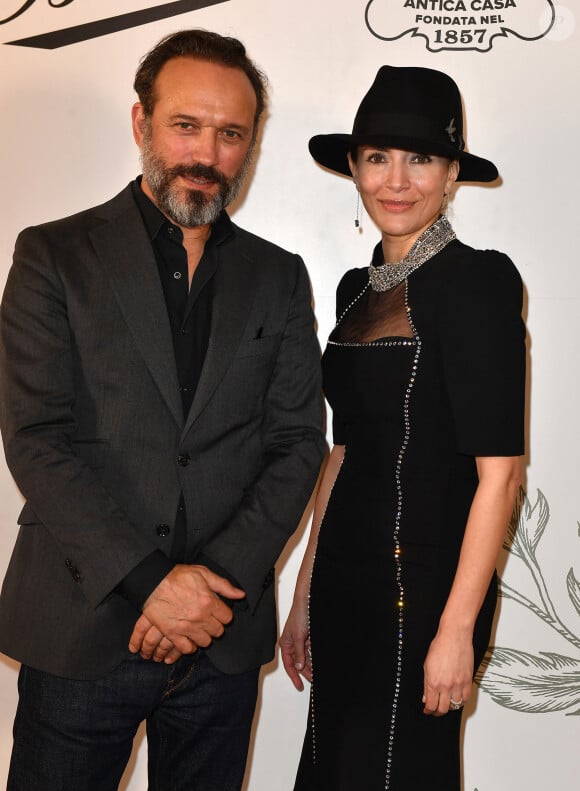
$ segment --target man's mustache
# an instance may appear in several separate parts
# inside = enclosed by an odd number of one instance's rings
[[[189,166],[179,165],[167,169],[167,175],[171,181],[178,176],[190,178],[202,178],[216,183],[225,188],[229,186],[229,182],[225,175],[212,166],[206,166],[200,163]]]

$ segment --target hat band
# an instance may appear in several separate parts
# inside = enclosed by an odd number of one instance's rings
[[[456,127],[457,118],[451,118],[447,127],[442,128],[440,123],[435,123],[432,119],[425,117],[405,114],[385,113],[365,113],[356,116],[353,128],[353,136],[363,137],[367,136],[376,138],[382,135],[386,138],[391,137],[405,137],[423,140],[427,143],[442,145],[460,150],[464,149],[464,143],[461,130]]]

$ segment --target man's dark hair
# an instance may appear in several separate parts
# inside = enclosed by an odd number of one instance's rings
[[[233,68],[241,69],[249,79],[256,95],[257,105],[254,121],[254,135],[257,130],[258,123],[266,103],[266,77],[247,56],[245,46],[236,38],[222,36],[216,33],[200,29],[192,29],[171,34],[162,39],[153,49],[142,58],[135,77],[134,86],[146,116],[151,116],[155,102],[154,83],[164,64],[175,58],[184,57],[205,61]]]

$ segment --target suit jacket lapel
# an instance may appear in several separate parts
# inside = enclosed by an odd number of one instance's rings
[[[248,320],[254,298],[253,275],[253,262],[239,248],[234,242],[219,249],[219,263],[215,276],[210,338],[202,372],[190,412],[187,418],[184,433],[189,430],[208,402],[225,373],[238,346]]]
[[[143,358],[178,425],[183,426],[184,421],[169,321],[154,254],[141,217],[128,188],[117,200],[122,209],[114,214],[110,221],[94,229],[90,233],[96,252],[109,276],[112,287],[125,319]],[[114,200],[107,208],[117,205]]]

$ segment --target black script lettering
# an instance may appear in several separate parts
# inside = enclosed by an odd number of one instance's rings
[[[38,35],[5,42],[7,45],[32,47],[46,49],[54,49],[85,41],[153,22],[230,1],[231,0],[174,0],[170,2],[166,1],[161,4],[152,6],[149,3],[147,8],[110,17]],[[75,0],[50,0],[52,7],[64,7]]]
[[[10,22],[18,17],[31,7],[37,0],[27,0],[21,8],[8,17],[4,19],[0,20],[0,24],[4,24]]]
[[[12,14],[4,19],[0,19],[0,24],[5,24],[14,20],[23,14],[35,4],[36,0],[27,0],[24,4]],[[48,4],[53,8],[60,8],[68,5],[75,0],[62,0],[59,2],[56,0],[48,0]]]

